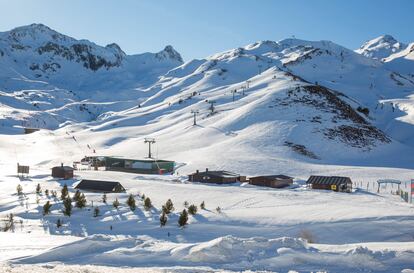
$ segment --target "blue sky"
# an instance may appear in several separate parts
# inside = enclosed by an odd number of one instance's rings
[[[357,48],[366,40],[384,34],[390,34],[402,42],[414,42],[414,33],[412,25],[414,6],[414,0],[395,0],[391,1],[379,0],[287,0],[283,1],[271,0],[132,0],[73,0],[69,1],[47,0],[16,0],[10,1],[0,0],[0,31],[5,31],[15,27],[32,23],[43,23],[58,31],[73,37],[88,39],[100,45],[116,42],[128,54],[160,51],[166,44],[171,44],[183,55],[184,59],[201,58],[217,52],[245,45],[260,40],[278,40],[294,36],[298,38],[310,40],[330,40],[350,48]]]

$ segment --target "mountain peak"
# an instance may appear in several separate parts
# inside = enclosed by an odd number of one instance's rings
[[[374,59],[381,60],[388,57],[393,54],[402,50],[406,47],[406,45],[397,41],[392,35],[385,34],[364,43],[360,48],[356,50],[356,52],[365,56]]]
[[[43,24],[39,23],[34,23],[32,24],[18,27],[6,32],[2,33],[3,39],[7,39],[14,43],[21,44],[25,46],[30,46],[42,44],[46,41],[70,41],[74,39],[60,33]]]
[[[156,57],[161,60],[168,59],[178,61],[179,63],[183,63],[183,60],[181,56],[171,45],[167,45],[163,50],[157,53],[156,52]]]
[[[115,52],[120,54],[120,55],[124,56],[126,55],[125,53],[118,44],[114,43],[112,43],[107,45],[106,44],[105,48],[111,49],[115,51]]]

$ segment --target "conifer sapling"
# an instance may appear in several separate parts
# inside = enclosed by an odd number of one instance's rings
[[[188,220],[188,214],[186,209],[184,209],[180,215],[178,221],[178,223],[180,227],[184,227],[187,224]]]
[[[17,192],[18,195],[22,195],[23,191],[23,189],[21,185],[19,183],[16,188]]]
[[[144,206],[145,210],[150,210],[152,207],[152,203],[149,197],[146,197],[144,201]]]
[[[43,215],[46,215],[50,213],[50,210],[52,206],[48,200],[43,207]]]
[[[76,190],[75,194],[73,196],[73,201],[76,202],[79,200],[81,194],[79,190]]]
[[[194,215],[197,213],[197,209],[198,210],[196,205],[193,204],[189,206],[188,211],[189,214]]]
[[[38,183],[36,187],[36,194],[41,194],[42,191],[41,188],[40,184]]]
[[[118,209],[118,208],[120,204],[118,200],[118,198],[116,198],[113,202],[113,207],[117,209]]]
[[[72,208],[72,201],[70,197],[69,196],[67,197],[63,200],[63,204],[64,206],[63,211],[64,215],[69,216],[71,216]]]
[[[128,198],[126,204],[127,202],[127,204],[133,212],[136,208],[136,205],[134,197],[131,193]]]
[[[167,214],[171,213],[175,209],[172,200],[171,202],[171,198],[170,200],[169,198],[165,204],[165,209]]]
[[[76,207],[80,208],[84,208],[85,207],[87,202],[84,194],[82,193],[81,193],[78,198],[76,202]]]
[[[164,212],[163,211],[160,217],[160,225],[161,227],[165,226],[168,220],[167,214]]]
[[[66,184],[65,184],[62,189],[61,192],[61,199],[63,200],[67,198],[68,196],[68,189]]]

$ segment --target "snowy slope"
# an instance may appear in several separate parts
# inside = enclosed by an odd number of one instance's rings
[[[391,55],[384,59],[384,61],[389,69],[400,72],[402,74],[403,74],[407,75],[411,77],[411,80],[414,80],[414,43],[410,43],[405,49],[401,51]]]

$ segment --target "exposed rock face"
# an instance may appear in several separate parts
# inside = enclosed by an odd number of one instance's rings
[[[17,64],[15,70],[19,70],[23,74],[25,68],[33,72],[33,76],[37,78],[41,77],[49,79],[60,70],[65,74],[67,69],[71,75],[73,70],[77,66],[91,72],[104,71],[125,66],[128,74],[137,68],[137,64],[156,65],[164,65],[173,68],[183,62],[181,55],[171,46],[166,46],[164,50],[154,54],[148,53],[129,56],[115,43],[109,44],[104,47],[95,44],[87,40],[77,40],[68,36],[59,33],[42,24],[32,24],[32,25],[16,28],[7,32],[0,33],[0,56],[5,61]]]

